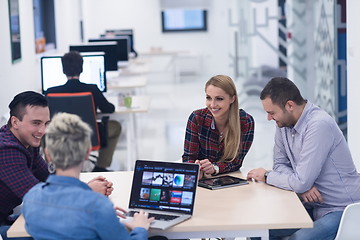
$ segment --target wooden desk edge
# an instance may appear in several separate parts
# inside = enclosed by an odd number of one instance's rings
[[[25,220],[23,216],[24,215],[20,215],[16,221],[14,223],[9,229],[7,232],[7,236],[10,238],[11,237],[30,237],[26,230],[24,232],[25,226]]]
[[[25,221],[23,215],[20,215],[18,219],[15,222],[10,228],[7,233],[8,237],[27,237],[31,236],[25,231],[25,232],[21,229],[25,229]],[[257,230],[262,228],[267,229],[284,229],[285,227],[283,225],[280,227],[275,225],[269,226],[264,224],[264,226],[259,225],[255,226],[250,225],[238,226],[232,226],[222,227],[218,229],[216,228],[212,229],[212,231],[232,231],[253,230]],[[190,227],[180,227],[179,224],[175,230],[169,229],[165,231],[150,229],[148,234],[152,235],[161,234],[165,232],[170,234],[175,233],[194,232],[194,229]],[[300,227],[298,223],[296,226],[290,225],[286,227],[290,229],[293,228],[313,228],[313,222],[303,222]],[[208,227],[198,227],[196,231],[199,232],[204,232],[208,231]]]
[[[247,224],[241,226],[237,225],[232,225],[215,227],[211,230],[215,232],[218,231],[230,231],[237,232],[249,230],[270,229],[280,229],[303,228],[313,228],[313,222],[309,216],[308,219],[303,221],[292,224],[293,223],[282,223],[281,225],[277,224],[270,224],[245,225]],[[161,233],[174,234],[179,233],[194,232],[196,233],[201,232],[205,232],[209,230],[207,226],[197,226],[196,232],[192,226],[183,225],[179,224],[172,228],[168,229],[165,231],[151,229],[149,232],[150,235],[161,234]],[[7,233],[9,237],[26,237],[30,236],[25,229],[25,218],[21,215],[10,228]],[[82,175],[90,177],[95,174],[100,174],[98,173],[82,173]],[[243,177],[241,173],[237,172],[229,174],[240,177]],[[131,176],[132,171],[128,171],[124,173]],[[116,174],[116,172],[112,172],[108,174]],[[276,187],[269,186],[268,187],[274,188]],[[287,191],[285,190],[278,189],[282,191]],[[256,184],[262,184],[261,182]]]

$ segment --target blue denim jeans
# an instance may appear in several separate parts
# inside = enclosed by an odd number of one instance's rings
[[[3,239],[3,240],[7,239],[6,236],[6,234],[7,230],[11,227],[8,225],[1,225],[0,228],[0,234]]]
[[[269,240],[279,240],[283,237],[290,236],[289,240],[333,240],[336,236],[338,228],[341,218],[343,211],[337,211],[333,212],[327,214],[321,218],[315,221],[313,228],[293,229],[278,229],[269,231]],[[253,240],[257,240],[261,238],[251,238]]]

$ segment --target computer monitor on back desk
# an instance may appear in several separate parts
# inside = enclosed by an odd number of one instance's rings
[[[132,29],[107,29],[105,33],[100,35],[101,37],[110,38],[108,39],[115,37],[121,37],[125,36],[129,37],[130,47],[130,52],[135,56],[133,57],[137,57],[138,54],[137,53],[135,50],[134,43],[134,33]]]
[[[80,80],[85,83],[96,84],[100,90],[100,91],[105,92],[107,91],[106,75],[105,68],[105,56],[103,52],[98,52],[94,53],[82,53],[83,61],[83,71],[80,76]],[[63,56],[43,56],[41,59],[41,75],[42,91],[44,94],[46,90],[51,87],[63,85],[67,82],[67,78],[63,72],[62,68],[61,57]]]
[[[103,38],[105,37],[96,38],[92,38],[88,40],[91,43],[111,42],[117,41],[117,54],[118,66],[120,67],[129,65],[128,64],[130,48],[130,42],[129,37],[125,36],[120,36],[122,37]]]
[[[69,50],[72,51],[77,51],[81,53],[84,52],[104,52],[105,54],[105,70],[108,71],[117,71],[118,69],[118,57],[119,53],[121,50],[116,41],[106,41],[101,42],[93,42],[84,44],[74,45],[70,45]]]

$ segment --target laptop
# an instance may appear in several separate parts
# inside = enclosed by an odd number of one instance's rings
[[[132,186],[127,219],[131,219],[134,213],[143,210],[149,213],[149,217],[155,217],[155,221],[149,226],[151,228],[164,230],[188,219],[192,216],[193,212],[198,181],[199,166],[198,164],[143,160],[137,160],[135,164]]]

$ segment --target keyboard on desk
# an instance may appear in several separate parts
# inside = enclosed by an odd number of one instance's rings
[[[179,217],[180,216],[169,215],[165,214],[149,213],[149,218],[152,217],[156,218],[154,219],[156,220],[169,221]],[[127,216],[133,217],[135,213],[139,213],[136,211],[129,211],[127,214]]]

